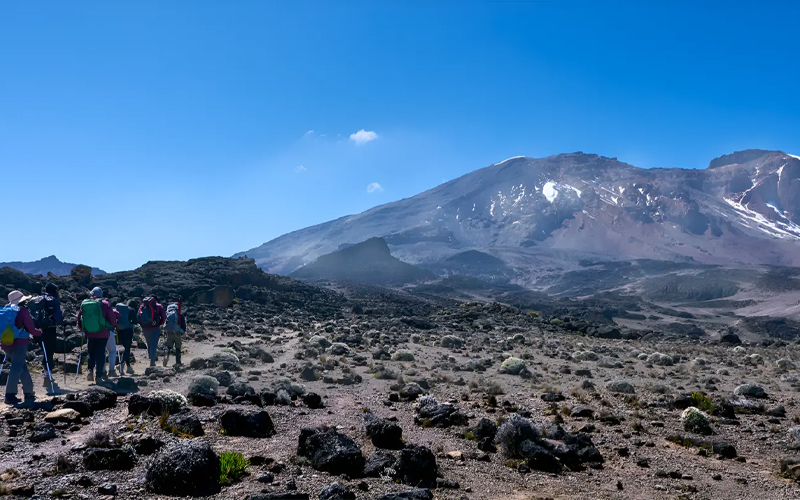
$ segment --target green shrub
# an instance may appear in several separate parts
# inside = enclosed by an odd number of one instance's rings
[[[220,484],[225,485],[229,485],[240,481],[247,473],[246,469],[249,463],[241,453],[226,451],[228,452],[223,452],[219,455],[220,463]]]
[[[692,397],[695,407],[709,414],[713,414],[716,407],[712,402],[710,398],[699,392],[693,392]]]

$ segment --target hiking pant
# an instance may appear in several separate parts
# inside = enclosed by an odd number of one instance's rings
[[[21,382],[24,396],[34,396],[33,382],[27,365],[26,356],[28,349],[28,344],[21,345],[7,351],[7,355],[11,364],[6,385],[6,396],[16,396],[17,392],[17,385]]]
[[[157,352],[158,342],[160,337],[161,331],[158,327],[155,329],[149,329],[143,330],[143,335],[145,336],[145,340],[147,344],[149,358],[151,362],[155,362],[157,359]]]
[[[106,348],[108,355],[109,372],[116,366],[117,362],[116,351],[117,353],[115,333],[110,332],[109,337],[107,341]]]
[[[119,345],[122,345],[124,348],[124,352],[122,358],[122,364],[130,364],[130,351],[132,343],[134,331],[131,327],[130,329],[119,330],[117,334],[118,334]]]
[[[87,347],[88,353],[88,361],[87,366],[90,373],[96,370],[95,377],[98,378],[104,376],[105,372],[105,355],[108,339],[102,338],[89,338]]]
[[[167,357],[169,357],[170,350],[175,349],[176,363],[181,364],[181,357],[182,337],[180,332],[166,332],[166,339]]]
[[[48,364],[51,371],[54,369],[54,353],[56,345],[57,335],[57,328],[46,328],[42,330],[43,334],[41,338],[44,349],[46,351],[47,357],[43,357],[42,364],[44,371],[44,377],[47,378],[47,372]]]

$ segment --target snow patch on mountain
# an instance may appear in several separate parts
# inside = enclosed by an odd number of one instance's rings
[[[542,188],[542,192],[546,199],[552,204],[560,192],[556,189],[556,184],[552,181],[547,181]]]

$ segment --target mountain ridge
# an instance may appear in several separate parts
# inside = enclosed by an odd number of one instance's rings
[[[745,150],[714,158],[707,169],[642,169],[613,158],[579,152],[554,155],[543,158],[513,157],[477,170],[410,197],[283,235],[255,248],[239,254],[254,258],[261,268],[284,275],[322,255],[335,251],[341,244],[352,244],[374,237],[384,238],[397,258],[425,268],[463,251],[475,250],[492,255],[526,275],[535,267],[524,261],[549,264],[596,256],[610,260],[646,258],[728,265],[800,265],[800,158],[779,151]]]
[[[29,274],[46,276],[51,273],[57,276],[65,276],[70,274],[71,269],[80,264],[73,264],[60,261],[54,254],[35,261],[26,262],[20,261],[16,261],[0,263],[0,268],[9,267]],[[105,273],[106,272],[98,268],[92,267],[92,273],[96,275]]]

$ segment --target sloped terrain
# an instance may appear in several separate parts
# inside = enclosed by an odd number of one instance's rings
[[[108,495],[122,498],[363,499],[397,500],[403,498],[477,499],[586,498],[609,499],[741,498],[788,499],[800,497],[798,374],[800,355],[797,344],[779,339],[789,323],[761,323],[763,342],[749,342],[729,333],[719,340],[658,332],[642,337],[629,329],[550,312],[543,314],[494,302],[465,302],[417,292],[349,283],[326,289],[262,273],[251,260],[210,258],[184,262],[153,262],[136,271],[95,278],[78,270],[60,280],[69,316],[91,287],[102,283],[113,297],[131,297],[152,291],[186,298],[189,329],[184,339],[184,365],[147,368],[144,346],[134,348],[136,374],[93,386],[74,375],[80,344],[74,343],[74,323],[68,326],[66,365],[60,352],[53,371],[69,392],[55,397],[39,397],[35,407],[13,408],[0,404],[0,492],[21,497],[81,498]],[[558,303],[575,301],[473,279],[465,285],[455,276],[445,283],[484,293],[490,290]],[[4,268],[0,281],[17,288],[40,286],[40,278]],[[30,369],[39,372],[40,350],[34,346],[28,356]],[[220,306],[223,293],[204,293],[231,286],[235,300]],[[578,301],[586,311],[599,310],[601,297]],[[247,461],[238,475],[229,454],[240,453]],[[273,295],[238,296],[247,286]],[[625,308],[637,308],[637,297],[628,297]],[[303,306],[292,305],[296,296],[305,297]]]
[[[322,256],[312,263],[306,265],[294,271],[290,276],[297,279],[351,281],[368,284],[398,286],[432,279],[436,277],[432,272],[417,268],[392,256],[388,246],[382,238],[372,238],[365,241]]]
[[[498,261],[485,264],[492,274],[510,274],[522,284],[532,283],[544,267],[570,266],[584,259],[608,261],[642,259],[740,266],[758,264],[800,266],[800,158],[780,152],[750,150],[714,159],[706,170],[672,169],[641,169],[612,159],[584,153],[564,154],[541,159],[517,157],[483,168],[413,197],[384,205],[358,214],[290,233],[243,253],[271,272],[287,274],[344,244],[354,244],[375,236],[385,238],[395,256],[408,263],[434,268],[448,265],[448,259],[472,250],[495,256],[514,273],[498,270]]]

